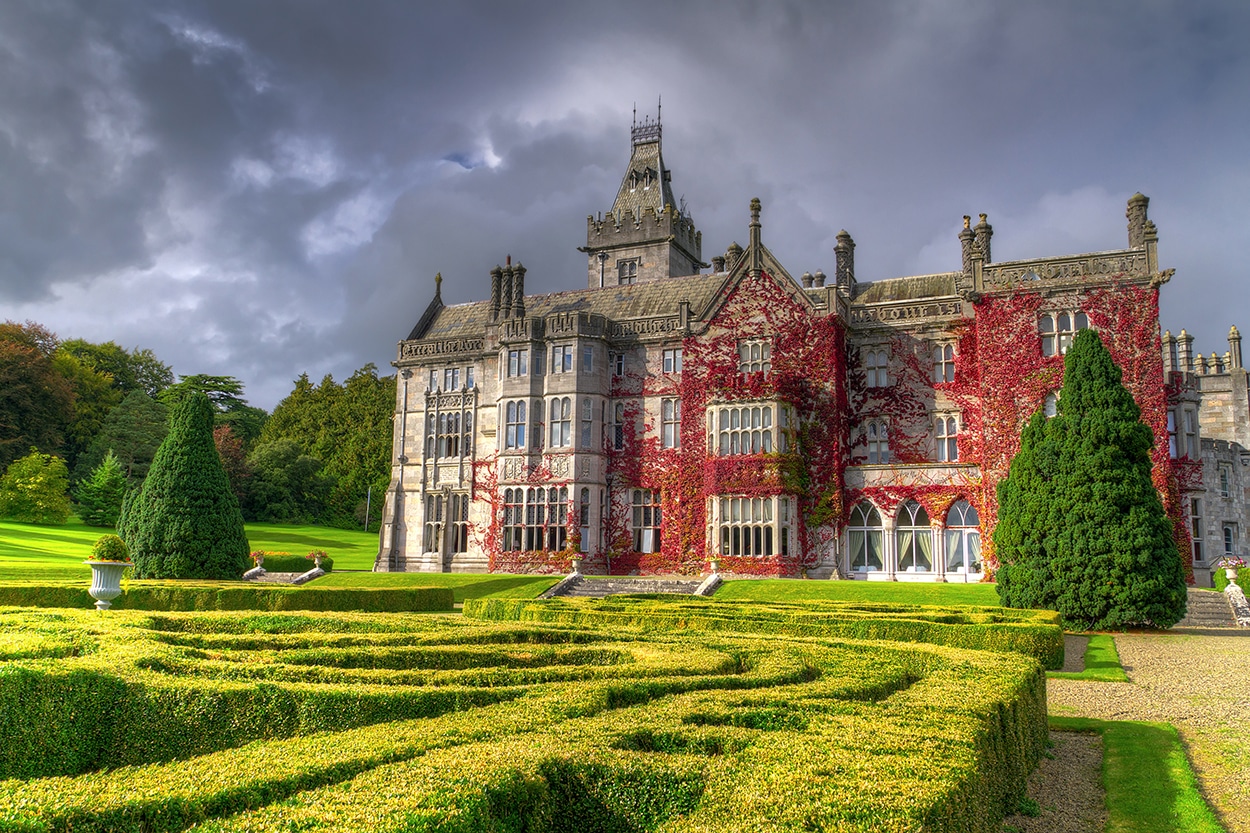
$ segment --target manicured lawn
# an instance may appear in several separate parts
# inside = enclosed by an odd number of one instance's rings
[[[88,557],[95,540],[112,530],[74,522],[61,526],[46,526],[0,521],[0,580],[86,580],[89,571],[80,563]],[[296,526],[272,524],[248,524],[246,529],[252,550],[282,551],[301,556],[314,549],[324,549],[334,560],[336,569],[371,570],[378,547],[378,534],[314,526]]]
[[[559,581],[562,576],[551,576],[441,573],[341,573],[336,571],[308,585],[318,587],[352,588],[431,587],[449,587],[453,590],[455,603],[463,603],[466,599],[488,597],[497,598],[533,599]]]
[[[1168,724],[1130,721],[1102,721],[1093,719],[1050,716],[1050,729],[1058,731],[1094,732],[1102,735],[1104,743],[1103,780],[1109,817],[1106,829],[1110,831],[1137,831],[1141,833],[1223,833],[1223,829],[1198,790],[1194,776],[1175,728]]]
[[[1080,672],[1066,672],[1054,671],[1048,672],[1048,677],[1109,682],[1128,682],[1128,678],[1122,667],[1113,638],[1110,634],[1094,634],[1090,636],[1085,655],[1085,670]]]
[[[890,602],[907,604],[999,606],[996,585],[990,583],[962,584],[850,581],[827,580],[777,579],[749,580],[729,580],[711,597],[720,600],[784,601],[827,600],[857,602]]]

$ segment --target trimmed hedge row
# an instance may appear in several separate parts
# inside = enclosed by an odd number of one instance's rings
[[[674,599],[657,595],[616,596],[609,600],[560,598],[547,600],[467,599],[463,610],[465,617],[494,621],[512,621],[596,627],[626,627],[652,631],[684,630],[779,634],[930,643],[966,649],[1021,653],[1033,657],[1047,669],[1062,669],[1064,654],[1063,633],[1053,614],[1047,611],[1008,611],[997,608],[948,609],[911,605],[841,605],[836,603],[766,604]]]
[[[198,823],[197,831],[286,831],[296,829],[399,831],[561,830],[704,831],[837,829],[874,830],[999,831],[1003,813],[1017,804],[1046,739],[1045,677],[1032,660],[1013,654],[966,653],[933,645],[846,644],[830,639],[658,634],[629,644],[677,659],[692,651],[712,651],[733,660],[731,674],[634,679],[623,664],[619,680],[534,686],[524,698],[431,718],[253,745],[194,758],[77,776],[0,783],[0,830],[173,831]],[[504,645],[506,627],[466,622],[458,636],[482,635]],[[430,619],[412,618],[411,628],[439,640],[450,631]],[[529,633],[516,644],[535,643],[539,629],[514,626]],[[624,644],[598,633],[604,648]]]
[[[280,554],[272,553],[265,553],[263,567],[267,572],[282,573],[303,573],[313,569],[315,565],[313,560],[303,556],[284,553]],[[327,556],[322,558],[321,569],[327,573],[332,571],[334,562],[332,557]]]
[[[296,587],[276,584],[179,582],[175,584],[127,582],[122,595],[113,601],[113,609],[174,611],[259,610],[281,611],[288,610],[388,612],[446,612],[454,609],[453,590],[447,587],[345,588]],[[95,602],[80,584],[23,584],[0,584],[0,606],[91,608]]]

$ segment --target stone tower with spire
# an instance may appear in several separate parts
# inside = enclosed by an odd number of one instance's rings
[[[588,255],[588,288],[600,288],[637,283],[660,278],[695,274],[707,265],[701,261],[701,234],[684,208],[675,202],[671,185],[671,171],[665,167],[661,151],[662,128],[658,111],[656,120],[645,119],[640,124],[635,117],[631,131],[631,157],[611,210],[600,217],[588,216],[586,246],[579,249]]]

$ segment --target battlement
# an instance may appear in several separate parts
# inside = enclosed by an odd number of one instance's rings
[[[1208,358],[1193,352],[1193,337],[1183,328],[1178,336],[1173,336],[1170,331],[1165,331],[1161,339],[1162,355],[1165,373],[1175,372],[1188,373],[1204,376],[1228,375],[1233,371],[1243,370],[1242,360],[1241,337],[1238,329],[1235,325],[1230,328],[1228,339],[1229,349],[1222,356],[1213,351]]]
[[[609,211],[600,219],[588,215],[587,249],[597,249],[651,243],[661,240],[669,239],[697,260],[701,257],[701,232],[697,231],[690,217],[679,212],[669,204],[660,209],[643,208],[636,218],[632,210],[626,209],[619,218]]]

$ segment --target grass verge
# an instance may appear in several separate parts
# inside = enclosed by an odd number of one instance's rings
[[[822,581],[793,579],[727,580],[712,598],[719,600],[738,601],[795,601],[822,600],[856,602],[886,602],[906,604],[1000,606],[995,584],[989,583],[963,584],[853,581]]]
[[[1101,734],[1104,742],[1103,778],[1108,812],[1107,833],[1226,833],[1201,794],[1175,728],[1168,724],[1130,721],[1106,721],[1084,718],[1050,716],[1049,724],[1051,731],[1088,732]]]
[[[1085,655],[1085,669],[1080,672],[1070,672],[1054,671],[1048,672],[1047,676],[1053,678],[1108,682],[1129,682],[1128,678],[1122,667],[1113,638],[1110,634],[1094,634],[1090,635]]]

